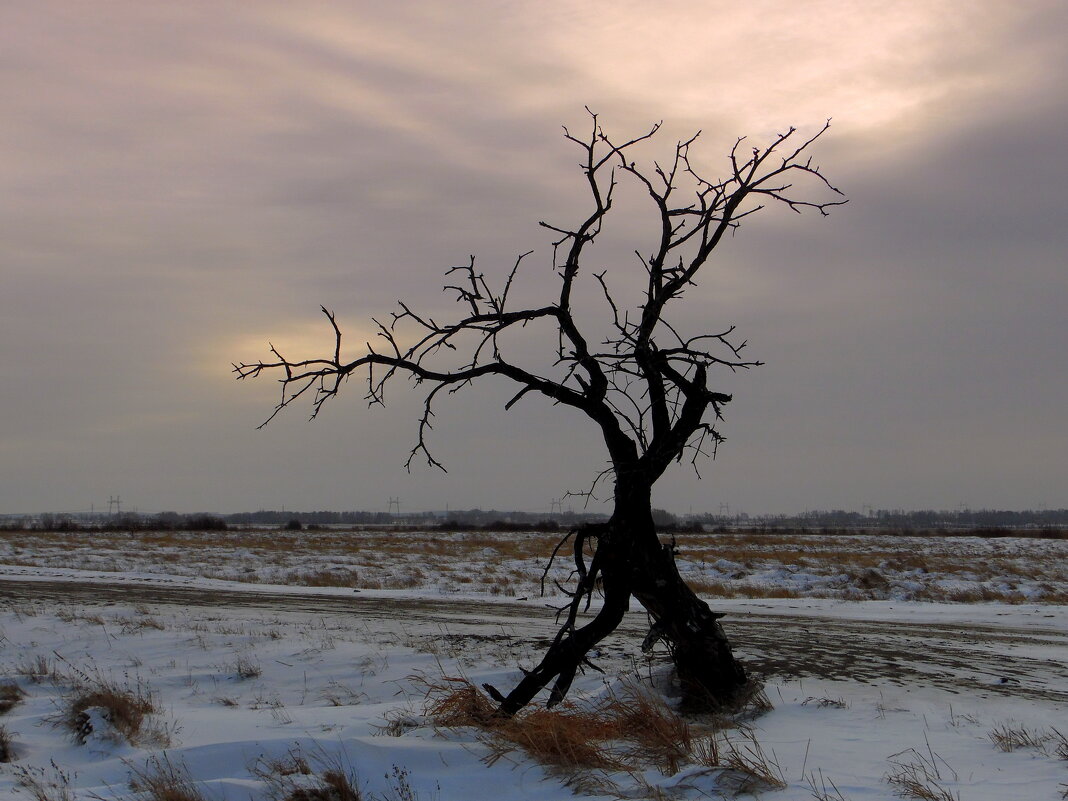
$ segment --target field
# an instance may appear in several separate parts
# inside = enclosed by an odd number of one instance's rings
[[[42,569],[117,572],[133,575],[218,579],[230,582],[315,587],[404,590],[424,595],[530,597],[540,594],[542,569],[560,535],[541,533],[375,530],[235,530],[214,532],[0,532],[0,565],[32,568],[39,575]],[[1068,539],[1046,538],[775,532],[678,535],[678,560],[682,574],[702,595],[713,598],[834,598],[844,600],[998,601],[1010,603],[1068,603]],[[566,579],[568,567],[564,559],[550,578]]]
[[[325,531],[294,532],[2,533],[0,547],[0,798],[63,801],[82,799],[351,801],[501,799],[761,797],[775,799],[1061,799],[1068,788],[1068,732],[1061,722],[1068,707],[1068,629],[1064,595],[1068,540],[769,534],[685,535],[678,539],[681,570],[722,612],[739,654],[767,685],[747,715],[734,718],[681,718],[671,710],[672,684],[664,653],[643,658],[637,648],[646,621],[636,611],[594,658],[606,674],[588,673],[577,682],[571,705],[558,714],[532,712],[507,727],[484,718],[477,688],[483,681],[507,688],[534,659],[553,628],[540,591],[541,568],[557,537],[538,533]]]

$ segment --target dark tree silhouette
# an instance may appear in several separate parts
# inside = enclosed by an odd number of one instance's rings
[[[735,344],[732,328],[686,334],[666,316],[730,232],[769,202],[780,202],[797,213],[810,209],[826,216],[829,208],[846,202],[813,163],[807,151],[829,126],[804,139],[792,127],[765,146],[751,148],[740,138],[730,151],[726,179],[704,179],[689,157],[697,136],[677,144],[669,162],[643,167],[630,158],[633,147],[657,134],[660,124],[638,137],[619,143],[607,136],[592,113],[592,130],[585,139],[563,133],[582,153],[582,170],[591,200],[588,215],[573,227],[540,223],[555,234],[554,260],[559,291],[541,307],[511,308],[509,290],[527,254],[519,257],[497,291],[476,268],[474,259],[447,272],[453,282],[445,287],[463,307],[457,319],[447,323],[415,312],[402,301],[388,326],[375,320],[380,341],[355,360],[342,361],[342,332],[332,312],[322,308],[337,338],[332,356],[291,362],[271,346],[273,360],[233,365],[239,380],[267,373],[280,377],[281,397],[268,421],[304,395],[310,397],[313,419],[353,373],[366,371],[368,402],[381,405],[386,384],[402,373],[429,387],[416,441],[406,465],[421,455],[431,466],[442,467],[426,444],[435,402],[443,391],[452,392],[486,376],[504,376],[518,386],[506,409],[532,392],[584,414],[597,426],[606,444],[614,503],[610,520],[569,531],[550,558],[550,564],[566,547],[574,563],[570,601],[559,611],[560,628],[543,658],[507,695],[487,685],[502,714],[514,714],[551,683],[549,706],[562,700],[592,647],[619,626],[633,596],[653,621],[643,649],[661,640],[669,647],[685,697],[718,707],[731,704],[747,690],[747,674],[733,655],[717,614],[686,585],[675,566],[673,545],[660,542],[652,516],[651,489],[672,462],[712,455],[723,438],[715,426],[731,397],[708,387],[712,369],[745,369],[760,363],[743,358],[744,342]],[[635,182],[652,203],[659,230],[649,255],[637,255],[647,279],[636,302],[623,303],[610,288],[607,271],[592,274],[606,303],[610,335],[593,344],[584,332],[590,312],[576,310],[571,299],[589,248],[603,228],[621,178]],[[555,369],[541,372],[526,369],[503,355],[504,338],[536,321],[555,328]],[[793,180],[806,179],[831,195],[823,202],[796,195]],[[596,591],[604,600],[591,620],[584,616]]]

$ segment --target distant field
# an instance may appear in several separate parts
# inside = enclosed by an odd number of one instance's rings
[[[0,798],[119,801],[468,801],[534,801],[764,797],[792,801],[874,801],[908,789],[912,798],[976,801],[1060,798],[1068,786],[1064,667],[1068,640],[1062,601],[1068,540],[1050,539],[727,532],[678,536],[680,570],[720,609],[739,658],[766,684],[756,707],[739,716],[680,716],[666,650],[639,651],[649,622],[637,605],[592,655],[600,670],[579,675],[568,701],[551,711],[533,707],[506,727],[477,711],[489,703],[478,686],[513,687],[543,651],[557,624],[537,596],[542,568],[559,535],[506,532],[376,531],[0,532]],[[208,579],[327,587],[298,592]],[[551,578],[567,579],[566,559]],[[501,604],[502,595],[532,600]]]
[[[201,577],[249,583],[409,590],[445,595],[458,593],[510,597],[536,597],[545,563],[561,535],[554,533],[366,529],[117,532],[83,531],[72,532],[0,531],[0,564],[34,568],[67,568]],[[703,595],[710,598],[820,597],[847,600],[908,600],[1068,604],[1068,539],[1012,537],[778,532],[689,533],[677,537],[680,572]],[[558,594],[551,580],[566,581],[570,566],[566,557],[558,560],[546,583],[547,595]]]

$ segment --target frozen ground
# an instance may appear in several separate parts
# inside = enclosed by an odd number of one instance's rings
[[[0,567],[0,680],[14,683],[24,695],[0,720],[15,760],[0,766],[0,798],[61,800],[135,798],[130,777],[158,775],[157,767],[189,777],[206,799],[269,799],[271,770],[302,755],[315,775],[341,767],[370,798],[454,801],[467,799],[716,798],[738,791],[739,772],[690,760],[674,771],[633,764],[628,771],[549,769],[517,749],[489,765],[495,746],[475,728],[442,729],[424,715],[426,684],[445,674],[506,687],[518,679],[517,664],[530,665],[552,628],[540,598],[521,602],[426,586],[395,590],[244,584],[144,568],[162,563],[146,556],[131,565],[144,573],[116,573],[119,563],[87,570],[80,554],[64,565]],[[936,799],[1060,799],[1068,782],[1068,744],[1058,735],[1068,704],[1068,627],[1063,606],[1038,603],[932,603],[898,600],[852,602],[789,598],[715,599],[747,664],[767,675],[771,712],[713,735],[707,721],[691,720],[695,733],[755,763],[757,748],[785,788],[753,788],[769,799],[886,799],[913,779]],[[580,706],[619,691],[629,676],[671,693],[662,655],[648,662],[635,657],[644,620],[635,613],[598,655],[607,675],[587,674],[576,686]],[[71,703],[88,686],[108,686],[153,700],[144,734],[125,742],[92,707],[84,716],[94,728],[81,741],[61,724]],[[198,551],[172,560],[177,567],[204,558]],[[293,782],[314,782],[299,772]]]
[[[33,568],[61,568],[217,579],[250,583],[408,590],[422,595],[536,597],[544,561],[560,537],[556,534],[445,531],[343,530],[326,529],[295,532],[244,530],[216,532],[71,532],[0,531],[0,564]],[[708,533],[680,535],[677,540],[679,570],[705,597],[779,597],[857,600],[997,601],[1012,603],[1068,603],[1068,539],[986,538],[963,536],[889,536],[885,534]],[[566,577],[568,562],[563,559],[552,579]]]

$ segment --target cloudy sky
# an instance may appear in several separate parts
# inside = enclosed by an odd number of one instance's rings
[[[332,345],[318,305],[331,307],[355,343],[399,300],[445,315],[442,272],[473,253],[490,276],[532,248],[524,292],[539,305],[554,292],[550,242],[538,220],[569,224],[586,208],[576,151],[562,139],[561,125],[586,131],[586,104],[620,137],[665,122],[647,155],[665,157],[677,138],[702,130],[698,155],[709,174],[722,174],[724,154],[738,135],[760,142],[791,124],[808,131],[834,118],[815,158],[851,201],[826,219],[771,209],[751,219],[709,266],[685,313],[717,330],[733,323],[765,366],[717,385],[735,396],[721,430],[729,439],[699,479],[682,467],[663,478],[654,502],[675,511],[793,512],[821,508],[1051,508],[1068,506],[1068,275],[1066,271],[1068,6],[1058,0],[922,0],[717,3],[613,0],[518,2],[72,2],[40,0],[0,6],[0,513],[100,509],[112,495],[141,510],[386,509],[392,495],[407,509],[475,507],[545,510],[566,491],[583,489],[605,458],[595,433],[570,411],[531,398],[505,413],[508,384],[490,382],[440,403],[432,444],[450,473],[402,466],[414,439],[420,396],[398,382],[386,408],[368,409],[356,382],[313,423],[296,407],[258,431],[276,397],[269,380],[236,383],[229,364],[265,357],[269,339],[290,355],[320,355]],[[626,281],[648,212],[635,194],[608,225],[612,237],[590,264]]]

